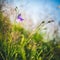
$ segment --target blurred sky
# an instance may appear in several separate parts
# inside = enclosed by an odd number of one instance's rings
[[[60,0],[6,0],[7,3],[11,3],[12,5],[16,6],[21,10],[23,10],[31,16],[35,23],[36,22],[40,20],[43,19],[48,16],[49,16],[56,20],[56,21],[60,21],[60,8],[57,7],[60,6]]]
[[[22,15],[22,17],[25,16],[24,24],[21,25],[24,25],[25,28],[27,28],[29,31],[31,26],[31,32],[33,29],[36,28],[36,25],[39,25],[39,24],[42,20],[49,20],[49,18],[51,18],[54,19],[56,21],[57,21],[56,23],[54,22],[50,24],[51,23],[44,25],[42,28],[44,29],[44,28],[47,28],[46,30],[43,31],[42,29],[42,32],[44,32],[45,31],[47,35],[46,36],[47,38],[49,38],[49,35],[52,41],[53,36],[55,36],[54,32],[57,30],[57,28],[59,27],[59,32],[58,33],[60,38],[60,25],[59,26],[57,26],[58,25],[57,22],[59,22],[60,21],[60,0],[7,0],[5,1],[6,3],[11,4],[11,7],[13,5],[13,7],[18,7],[19,11],[22,14],[20,11],[26,12],[25,13],[28,13],[26,14],[27,15],[27,18],[26,18],[25,14]],[[31,20],[33,21],[33,23],[29,24]],[[5,0],[0,0],[0,3]],[[12,16],[12,20],[14,20],[13,18],[15,18]],[[30,21],[26,21],[30,19]],[[45,19],[45,18],[48,18],[48,19]],[[28,23],[25,23],[25,21]],[[32,18],[32,19],[29,18]],[[48,39],[45,39],[48,40]],[[33,24],[33,23],[35,23]],[[50,34],[48,35],[48,34]],[[9,9],[9,8],[8,8]],[[14,9],[15,10],[15,9]],[[10,10],[11,11],[11,10]],[[8,13],[8,12],[7,13]],[[12,15],[12,14],[11,14]],[[14,14],[13,14],[14,15]],[[24,18],[23,18],[24,19]],[[32,24],[32,25],[31,24]],[[44,36],[45,37],[45,36]]]

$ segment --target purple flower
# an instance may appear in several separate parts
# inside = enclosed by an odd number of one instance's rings
[[[24,20],[21,16],[21,14],[18,14],[17,19],[18,17],[19,21],[23,21]]]

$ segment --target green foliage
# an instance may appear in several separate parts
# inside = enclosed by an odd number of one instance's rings
[[[60,60],[60,44],[55,44],[54,41],[46,42],[48,43],[43,42],[43,35],[38,33],[40,32],[39,31],[34,34],[30,36],[31,33],[27,31],[22,27],[18,24],[14,24],[12,25],[9,19],[9,18],[3,16],[2,12],[0,12],[0,60]]]

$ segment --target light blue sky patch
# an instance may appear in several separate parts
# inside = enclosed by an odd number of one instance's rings
[[[9,3],[12,3],[13,5],[18,7],[20,9],[21,8],[25,11],[30,15],[31,15],[32,19],[36,20],[34,19],[38,20],[36,21],[40,20],[48,15],[52,16],[56,21],[60,21],[60,8],[57,7],[60,6],[60,0],[5,0]]]

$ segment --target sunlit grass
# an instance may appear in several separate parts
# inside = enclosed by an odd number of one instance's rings
[[[50,41],[46,43],[43,41],[43,37],[44,35],[43,34],[39,34],[40,31],[39,30],[38,28],[35,32],[34,30],[35,33],[32,32],[32,33],[28,31],[27,31],[22,27],[18,24],[14,23],[16,24],[11,24],[11,21],[10,23],[9,18],[3,16],[2,12],[0,12],[0,60],[60,60],[60,44],[54,44],[54,40],[52,41]]]

